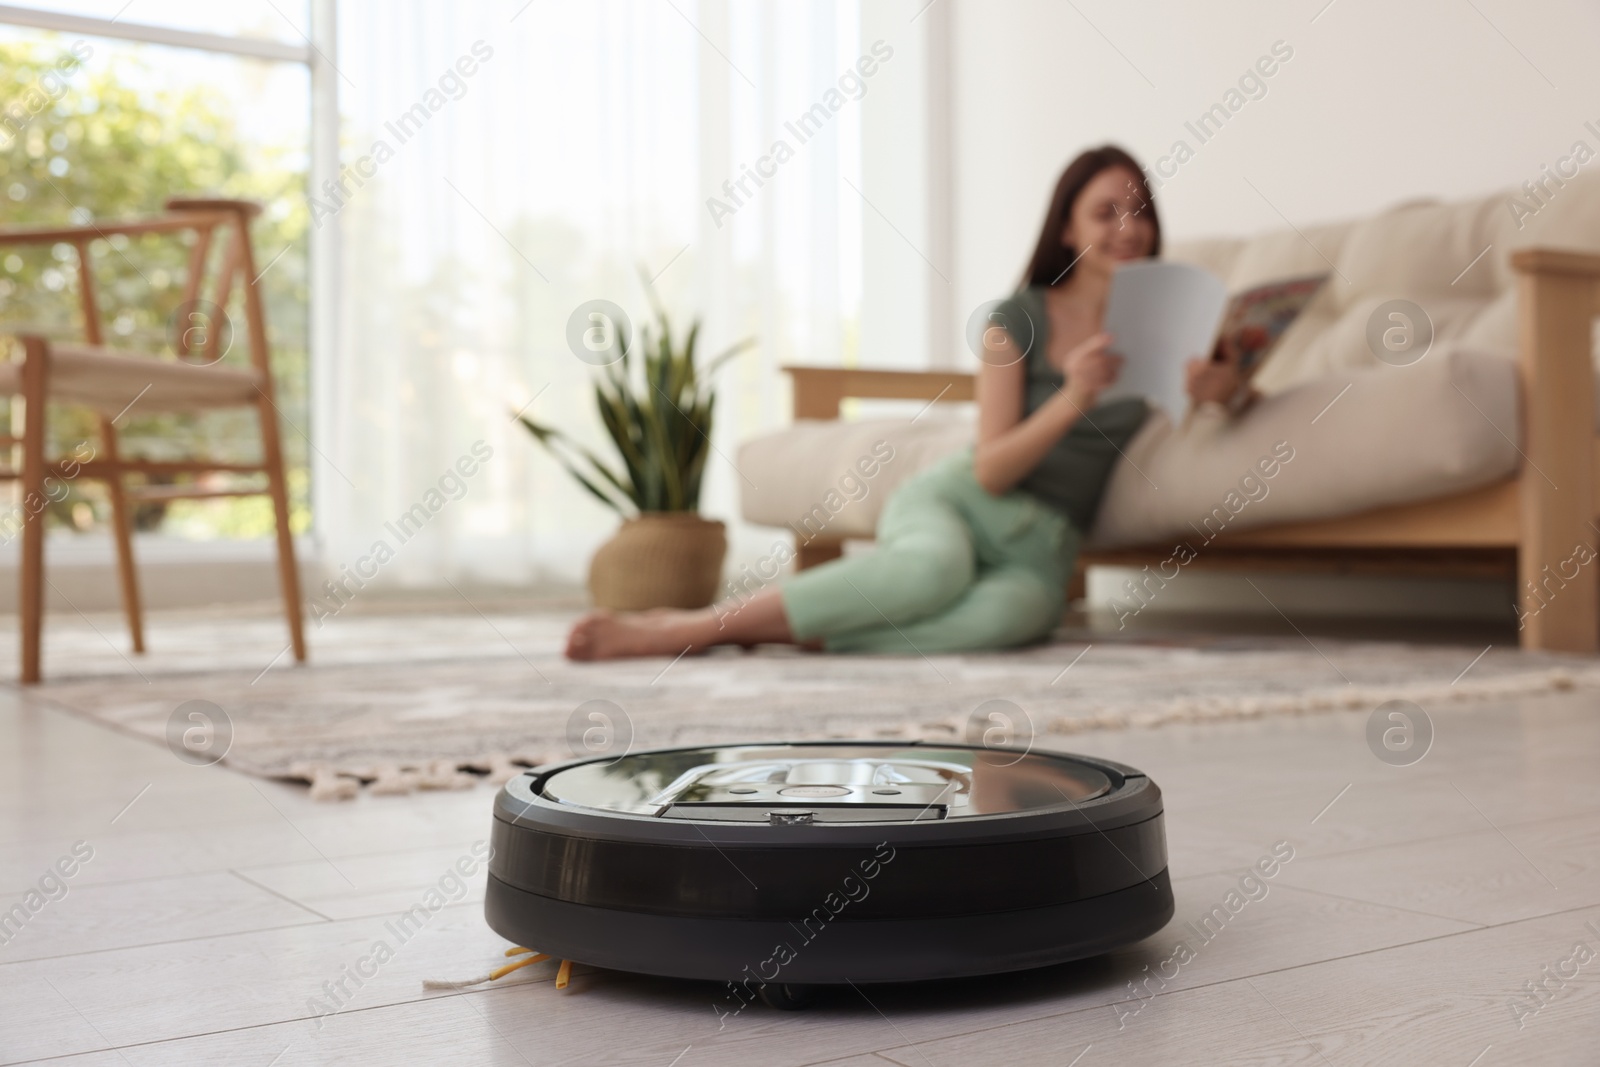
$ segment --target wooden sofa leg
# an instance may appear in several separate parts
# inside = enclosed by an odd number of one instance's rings
[[[1518,555],[1519,623],[1523,648],[1578,652],[1600,651],[1600,560],[1596,559],[1595,503],[1592,488],[1595,418],[1591,356],[1591,325],[1600,270],[1594,258],[1540,250],[1524,250],[1513,255],[1512,263],[1518,274],[1519,357],[1525,461],[1520,479],[1522,529]]]
[[[808,540],[796,538],[796,570],[804,570],[843,556],[843,539],[815,538]]]
[[[1080,557],[1075,564],[1073,573],[1069,579],[1067,587],[1066,598],[1069,606],[1074,602],[1084,600],[1087,595],[1087,572],[1088,568]]]

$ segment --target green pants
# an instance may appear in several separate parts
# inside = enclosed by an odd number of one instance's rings
[[[792,633],[799,641],[821,640],[828,651],[921,654],[1007,648],[1042,639],[1059,623],[1080,536],[1065,516],[1030,495],[1016,490],[996,498],[976,482],[970,448],[918,474],[891,495],[879,520],[875,552],[841,559],[800,572],[782,588],[783,602]]]

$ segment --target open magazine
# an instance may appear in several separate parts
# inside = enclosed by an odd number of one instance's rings
[[[1113,278],[1105,315],[1105,329],[1115,337],[1111,347],[1125,359],[1119,379],[1102,397],[1107,400],[1143,396],[1175,417],[1186,409],[1185,364],[1197,356],[1232,362],[1238,367],[1245,389],[1288,327],[1316,295],[1327,278],[1325,274],[1275,281],[1245,290],[1228,299],[1223,280],[1202,268],[1177,262],[1143,261],[1120,267]]]

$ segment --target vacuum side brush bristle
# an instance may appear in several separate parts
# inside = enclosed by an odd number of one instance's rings
[[[519,946],[505,950],[506,957],[525,956],[527,957],[499,967],[482,976],[471,979],[458,981],[425,979],[422,984],[424,990],[460,990],[494,981],[524,967],[550,959],[550,954]],[[557,988],[566,988],[569,983],[572,960],[562,960],[558,970],[555,984]]]
[[[536,953],[524,959],[499,967],[489,973],[488,980],[494,981],[505,975],[531,964],[540,962],[550,958],[548,954]]]

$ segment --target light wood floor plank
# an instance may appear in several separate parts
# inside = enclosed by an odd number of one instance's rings
[[[1284,872],[1285,883],[1321,889],[1357,899],[1405,907],[1484,925],[1508,922],[1600,903],[1600,817],[1579,815],[1417,842],[1322,858],[1314,856]]]
[[[1539,979],[1541,968],[1568,956],[1579,938],[1600,950],[1600,937],[1583,924],[1600,916],[1598,908],[1347,957],[1215,986],[1158,995],[1136,1015],[1108,1018],[1098,1012],[1078,1012],[885,1050],[883,1054],[904,1067],[944,1067],[967,1063],[1061,1064],[1088,1043],[1097,1063],[1410,1065],[1591,1064],[1600,1034],[1600,988],[1590,972],[1564,986],[1537,1015],[1518,1021],[1506,1004],[1524,981]]]
[[[131,947],[179,939],[190,939],[322,921],[310,912],[227,873],[141,880],[108,886],[69,886],[65,897],[46,903],[4,947],[2,959],[7,963]]]

